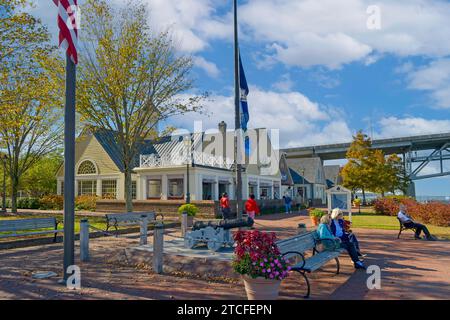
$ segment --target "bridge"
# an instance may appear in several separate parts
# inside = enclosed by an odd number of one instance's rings
[[[446,133],[414,136],[385,139],[377,139],[372,141],[372,149],[382,149],[385,154],[394,154],[401,155],[408,177],[412,180],[416,180],[436,177],[450,175],[450,171],[444,167],[444,160],[450,160],[450,133]],[[298,158],[319,157],[324,161],[329,160],[345,159],[346,153],[351,143],[342,143],[340,144],[333,144],[316,146],[282,149],[281,151],[285,153],[287,158],[292,159]],[[432,162],[439,162],[439,172],[420,175],[424,168]],[[419,150],[423,153],[418,155]]]

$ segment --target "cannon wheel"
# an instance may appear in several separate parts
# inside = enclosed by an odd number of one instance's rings
[[[217,251],[222,247],[222,243],[214,240],[211,240],[207,242],[207,246],[209,250],[216,252]]]
[[[187,237],[184,240],[184,242],[185,248],[192,249],[194,248],[195,244],[195,242],[193,238]]]

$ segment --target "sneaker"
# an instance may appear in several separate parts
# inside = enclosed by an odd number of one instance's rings
[[[366,257],[367,255],[368,254],[363,254],[360,252],[358,252],[358,256],[362,258]]]
[[[356,262],[354,265],[355,269],[362,269],[366,270],[366,266],[360,261]]]
[[[437,239],[433,236],[431,235],[425,239],[429,240],[427,241],[437,241]]]
[[[414,239],[417,240],[421,240],[423,239],[419,236],[414,236]]]

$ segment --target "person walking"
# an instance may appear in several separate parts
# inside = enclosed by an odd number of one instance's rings
[[[283,197],[286,211],[286,214],[288,214],[292,212],[292,197],[291,199],[290,195],[287,194]]]
[[[251,194],[245,204],[245,209],[248,216],[254,220],[255,219],[255,215],[259,215],[260,214],[260,210],[255,199],[255,198],[254,194]]]
[[[228,195],[225,191],[225,193],[223,193],[221,199],[220,197],[220,202],[219,202],[223,219],[231,219],[231,212]]]

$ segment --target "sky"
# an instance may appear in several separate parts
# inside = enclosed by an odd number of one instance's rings
[[[450,1],[436,0],[258,0],[240,0],[238,5],[240,50],[250,92],[248,98],[250,113],[249,127],[280,129],[280,147],[297,147],[350,141],[355,131],[363,130],[375,139],[446,132],[450,132],[450,14]],[[150,7],[148,21],[155,31],[171,30],[180,54],[192,55],[195,65],[192,75],[195,79],[196,92],[209,92],[209,97],[205,104],[205,114],[191,114],[169,120],[171,125],[192,130],[194,120],[202,120],[204,128],[215,128],[222,119],[232,128],[234,123],[233,90],[234,81],[232,0],[141,0]],[[450,176],[439,178],[416,181],[416,192],[420,195],[450,196]],[[32,12],[42,19],[56,39],[56,8],[51,0],[38,0]],[[436,172],[437,166],[429,166],[424,173]],[[124,5],[125,0],[109,0],[116,5]],[[445,163],[445,167],[450,170],[450,163]]]

